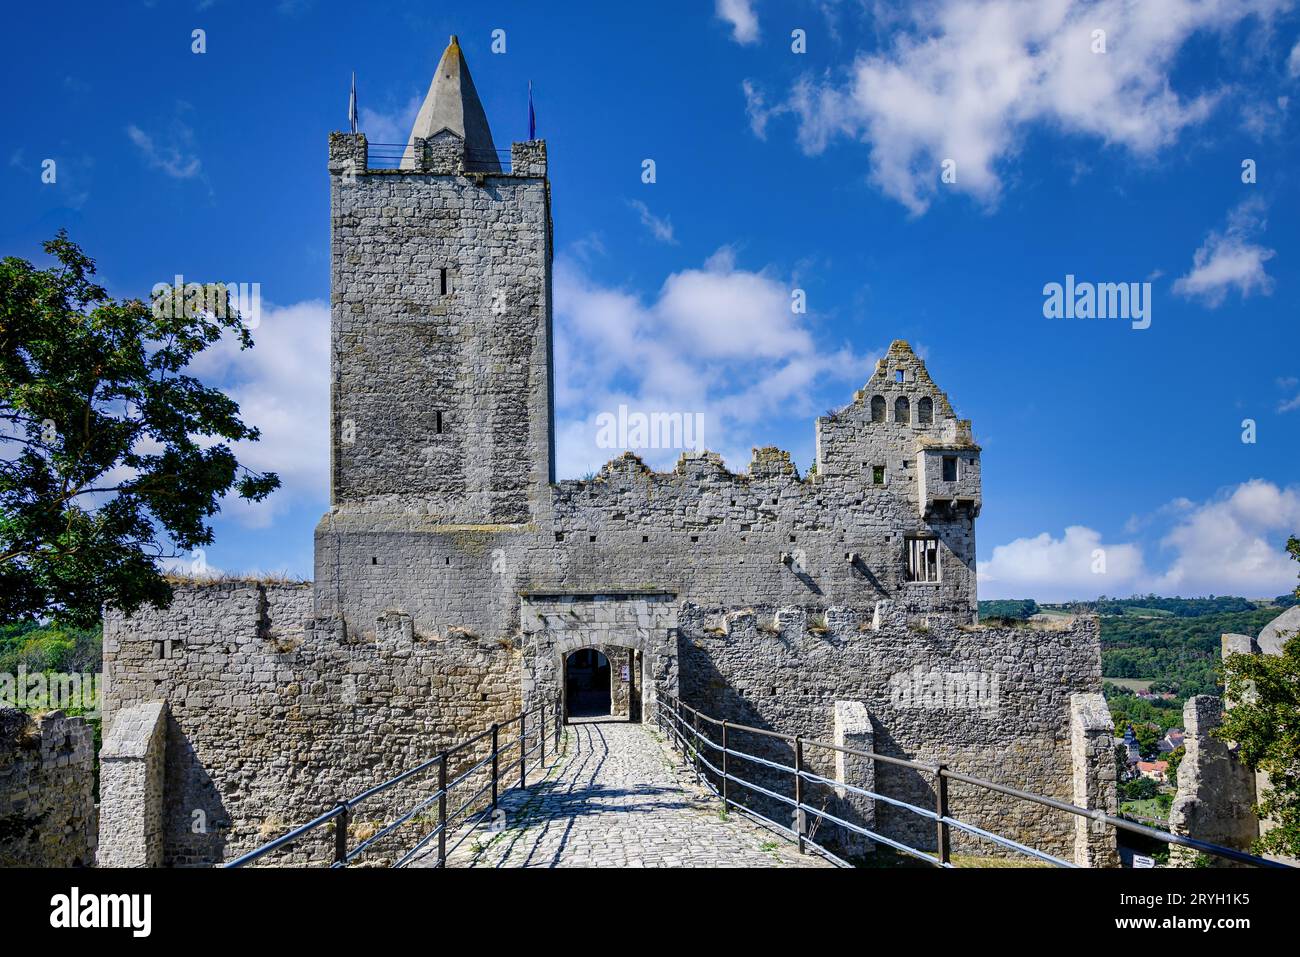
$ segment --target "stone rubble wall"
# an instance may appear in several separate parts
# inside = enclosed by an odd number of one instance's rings
[[[389,614],[364,635],[349,635],[337,620],[311,617],[311,587],[235,582],[178,588],[170,610],[143,609],[130,619],[110,612],[105,619],[105,728],[111,741],[117,719],[143,703],[165,700],[169,706],[165,775],[163,862],[168,865],[205,865],[232,859],[370,786],[437,755],[440,750],[519,712],[519,651],[510,641],[455,632],[437,635],[418,632],[407,615]],[[354,830],[359,839],[397,808],[409,808],[433,790],[423,777],[360,807]],[[278,856],[276,863],[326,860],[332,848],[328,827],[297,848]],[[481,754],[481,747],[451,765],[451,777]]]
[[[94,796],[94,761],[93,730],[85,719],[54,711],[34,719],[18,709],[1,709],[0,714],[0,867],[90,867],[95,861],[98,826]]]
[[[873,615],[847,608],[822,613],[802,608],[759,605],[743,609],[686,605],[680,612],[681,685],[684,702],[720,719],[812,739],[835,741],[836,702],[857,701],[871,717],[875,753],[930,764],[939,762],[975,776],[1065,801],[1074,799],[1071,739],[1071,694],[1100,691],[1100,654],[1096,619],[1080,618],[1066,629],[964,627],[939,618],[920,628],[897,606],[883,601]],[[1068,815],[967,785],[952,784],[950,796],[954,817],[1072,860],[1075,852],[1075,825]],[[933,775],[880,762],[874,768],[876,792],[926,808],[935,807]],[[935,849],[934,821],[882,802],[875,802],[874,819],[882,834],[921,849]],[[733,745],[790,766],[792,747],[736,731]],[[833,752],[805,747],[805,761],[814,772],[833,779],[836,770]],[[752,767],[756,782],[789,795],[790,775]],[[953,850],[1005,854],[979,839],[953,833]],[[1098,775],[1109,760],[1113,779],[1113,755],[1096,756]],[[789,812],[769,801],[767,807],[784,822]],[[832,825],[821,825],[822,834],[832,835]],[[834,800],[828,790],[817,799]]]
[[[521,527],[441,525],[435,517],[350,506],[334,507],[317,529],[316,588],[318,609],[344,614],[350,627],[368,631],[385,608],[402,608],[425,631],[462,626],[483,634],[511,634],[519,628],[519,593],[534,591],[603,591],[660,589],[702,605],[742,606],[755,603],[872,607],[876,601],[889,598],[916,616],[949,616],[966,623],[975,620],[975,554],[973,518],[959,513],[922,519],[913,500],[862,485],[859,478],[832,477],[801,480],[792,473],[756,476],[728,472],[714,456],[685,456],[671,473],[653,473],[629,454],[610,463],[592,481],[564,481],[553,487],[548,521]],[[940,540],[940,583],[906,581],[905,534],[932,534]]]
[[[1223,700],[1217,696],[1199,695],[1188,699],[1184,706],[1185,755],[1178,768],[1176,796],[1170,811],[1169,830],[1173,833],[1248,852],[1259,833],[1259,822],[1253,810],[1256,799],[1255,776],[1236,757],[1229,745],[1211,734],[1223,721]],[[1170,849],[1170,863],[1174,866],[1194,866],[1201,853],[1174,845]],[[1234,866],[1229,860],[1214,858],[1216,866]]]

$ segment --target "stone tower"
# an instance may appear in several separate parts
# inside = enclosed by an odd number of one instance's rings
[[[389,147],[398,168],[384,168],[383,150],[360,134],[331,134],[331,503],[337,510],[366,513],[378,532],[415,512],[442,525],[510,525],[530,522],[553,475],[551,355],[551,216],[544,141],[515,144],[508,158],[498,152],[457,38],[452,36],[406,145]]]

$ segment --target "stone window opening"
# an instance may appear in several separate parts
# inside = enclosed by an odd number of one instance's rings
[[[944,456],[942,459],[942,480],[946,482],[954,482],[958,481],[958,461],[956,456]]]
[[[910,423],[910,404],[908,400],[905,396],[899,396],[895,402],[895,422],[902,424],[906,424]]]
[[[439,269],[439,282],[440,294],[445,295],[449,294],[450,288],[448,271],[445,267]]]
[[[443,434],[444,429],[443,416],[443,412],[440,410],[435,411],[435,430],[436,434]]]
[[[940,581],[938,539],[914,537],[905,539],[907,563],[907,578],[909,582],[936,583]]]
[[[872,468],[872,485],[883,486],[885,483],[886,471],[884,466],[877,465]]]
[[[642,538],[642,543],[648,543],[649,541],[649,536],[647,535],[643,535]]]
[[[563,542],[565,539],[565,532],[555,532],[555,542]]]
[[[886,401],[883,396],[876,395],[871,398],[871,422],[884,422],[886,415]]]
[[[920,425],[931,425],[933,422],[933,402],[931,398],[927,397],[923,397],[918,401],[917,408],[917,423]]]
[[[898,383],[902,383],[906,381],[905,370],[901,369],[895,369],[895,381]]]

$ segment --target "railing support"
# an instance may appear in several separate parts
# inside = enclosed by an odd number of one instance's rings
[[[526,789],[526,765],[527,755],[526,732],[526,714],[521,714],[519,722],[520,782],[520,789]]]
[[[348,832],[350,813],[350,809],[347,801],[341,800],[336,803],[341,810],[339,814],[335,819],[335,840],[334,863],[341,865],[346,865],[348,852]]]
[[[547,706],[542,704],[540,714],[539,741],[539,758],[540,766],[545,773],[546,759],[546,750],[545,746],[546,736],[546,716]]]
[[[798,850],[800,854],[806,854],[805,841],[805,813],[803,807],[802,773],[803,769],[803,742],[801,736],[796,736],[794,743],[794,794],[796,806],[795,820]]]
[[[701,780],[701,766],[699,718],[699,714],[696,710],[693,714],[693,740],[694,760],[695,780],[698,785]]]
[[[937,852],[941,864],[946,865],[950,863],[950,830],[946,820],[948,816],[948,780],[945,774],[946,764],[940,763],[935,767],[936,781],[935,785],[937,824]]]
[[[491,805],[494,810],[498,807],[499,759],[499,724],[494,722],[491,726]]]
[[[447,798],[447,769],[448,753],[445,749],[439,756],[438,767],[439,806],[438,817],[439,836],[438,841],[438,867],[443,869],[446,865]]]
[[[721,758],[722,777],[721,786],[724,813],[729,809],[728,748],[728,722],[724,719],[721,725],[721,745],[722,749]]]

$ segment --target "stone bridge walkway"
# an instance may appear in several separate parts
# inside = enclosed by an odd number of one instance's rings
[[[567,751],[553,763],[544,781],[503,797],[504,828],[494,832],[483,827],[449,856],[449,867],[830,867],[829,863],[813,854],[800,856],[789,842],[735,812],[722,817],[718,798],[695,784],[693,775],[647,726],[605,720],[567,726]]]

